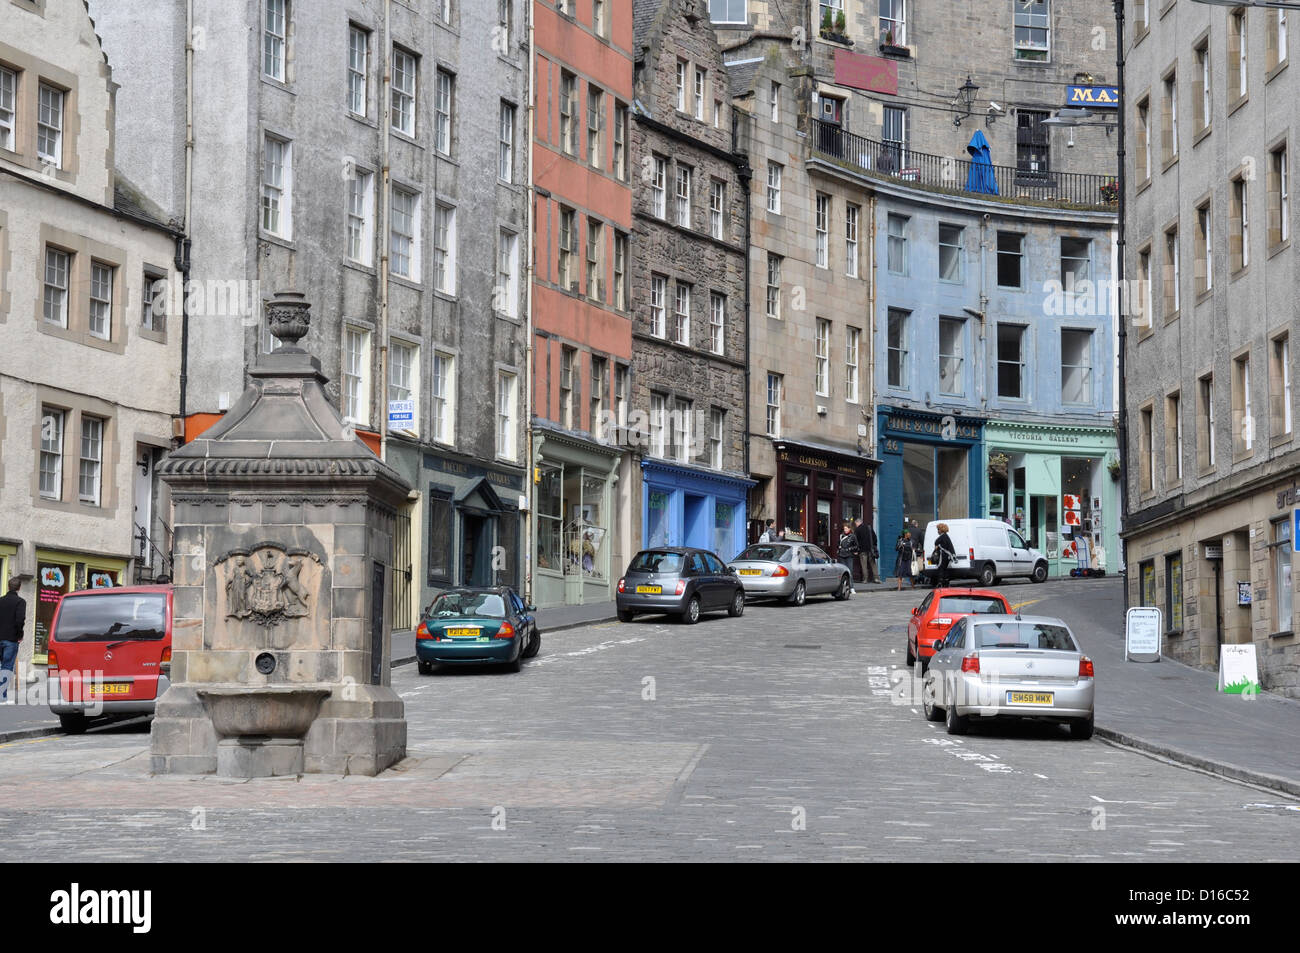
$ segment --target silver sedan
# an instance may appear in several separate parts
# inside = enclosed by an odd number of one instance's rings
[[[949,734],[964,734],[972,718],[1029,718],[1068,723],[1073,738],[1090,739],[1094,723],[1094,665],[1081,651],[1067,625],[1058,618],[982,614],[961,618],[954,624],[932,658],[921,689],[925,716],[932,721],[946,720]]]
[[[742,584],[747,598],[767,598],[782,599],[794,606],[802,605],[808,595],[831,593],[837,599],[847,599],[853,590],[851,574],[845,565],[834,560],[818,546],[808,543],[780,541],[751,545],[729,563]]]

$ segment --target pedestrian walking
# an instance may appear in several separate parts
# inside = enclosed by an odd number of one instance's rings
[[[895,573],[898,584],[898,591],[902,590],[902,584],[904,576],[908,578],[911,586],[915,587],[914,561],[916,555],[910,532],[904,528],[899,534],[896,541],[896,554]]]
[[[861,561],[865,580],[868,584],[874,584],[878,582],[875,566],[875,561],[879,555],[878,539],[873,527],[869,524],[859,519],[854,532],[857,541],[859,557]]]
[[[936,586],[947,587],[949,580],[948,576],[952,562],[956,557],[955,547],[948,533],[949,528],[946,523],[938,523],[936,527],[939,533],[935,543],[935,549],[932,555],[937,561],[938,566]]]
[[[18,594],[21,582],[16,577],[9,580],[7,593],[0,600],[0,701],[7,700],[8,687],[13,682],[19,646],[23,637],[25,621],[26,603]]]
[[[774,520],[769,518],[766,521],[764,532],[759,536],[758,543],[770,543],[776,541],[776,532],[774,526]]]
[[[837,557],[849,571],[851,581],[854,577],[853,570],[859,554],[858,547],[858,542],[852,526],[847,522],[842,525],[842,534],[838,542]]]

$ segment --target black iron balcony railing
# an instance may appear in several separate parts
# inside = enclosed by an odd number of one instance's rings
[[[972,178],[973,161],[913,151],[896,142],[874,140],[850,133],[835,124],[812,118],[812,150],[815,155],[851,166],[872,176],[890,179],[927,189],[974,196],[992,196],[988,181],[996,182],[998,199],[1014,202],[1019,200],[1088,209],[1117,210],[1117,189],[1113,175],[1021,169],[1015,166],[987,165]]]

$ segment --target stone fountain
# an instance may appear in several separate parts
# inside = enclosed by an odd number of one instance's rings
[[[249,389],[213,428],[168,456],[158,470],[174,502],[174,612],[171,686],[158,702],[151,735],[151,767],[155,773],[208,774],[244,778],[310,773],[375,775],[405,756],[406,732],[403,703],[390,684],[391,558],[395,518],[411,487],[352,434],[326,396],[320,362],[296,344],[310,329],[309,304],[296,292],[280,292],[266,306],[267,321],[280,346],[257,360]]]

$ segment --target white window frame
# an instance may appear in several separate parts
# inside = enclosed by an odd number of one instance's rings
[[[73,253],[47,245],[45,249],[45,256],[43,280],[43,320],[64,328],[68,327],[71,272],[74,258]]]
[[[710,0],[709,6],[711,22],[719,24],[748,24],[748,15],[747,0]],[[735,11],[739,10],[738,19]]]
[[[369,266],[373,260],[374,230],[374,173],[354,166],[347,180],[346,241],[346,252],[349,259],[358,263]]]
[[[940,315],[939,321],[939,393],[945,396],[965,396],[965,345],[966,325],[963,319]],[[956,335],[949,340],[954,342],[950,353],[945,353],[945,326],[955,327]],[[949,369],[949,374],[945,376],[945,368]]]
[[[114,283],[117,269],[111,264],[91,259],[91,277],[89,289],[89,302],[88,329],[91,336],[104,340],[111,340],[112,327]]]
[[[859,403],[859,376],[861,353],[861,329],[851,326],[846,326],[845,351],[845,402],[850,403]]]
[[[512,104],[503,100],[500,102],[499,136],[498,177],[502,182],[513,183],[514,158],[514,131],[516,112],[516,107]]]
[[[390,191],[390,270],[393,275],[414,282],[420,282],[421,248],[421,194],[393,184]],[[405,261],[405,271],[398,266]],[[409,210],[405,205],[409,198]]]
[[[102,505],[102,488],[104,440],[108,422],[103,418],[83,413],[80,416],[80,442],[78,480],[78,502],[97,507]]]
[[[403,431],[419,435],[419,418],[418,407],[420,391],[419,373],[420,365],[419,355],[420,349],[418,345],[390,338],[388,359],[389,375],[387,397],[388,401],[401,400],[416,400],[417,411],[411,426]]]
[[[1090,329],[1072,328],[1060,328],[1061,350],[1061,400],[1063,405],[1078,406],[1087,406],[1092,404],[1094,399],[1093,362],[1093,350],[1095,342],[1095,332]],[[1081,363],[1069,363],[1067,359],[1066,346],[1067,335],[1086,335],[1086,347],[1079,355]],[[1066,374],[1071,370],[1078,372],[1082,379],[1084,394],[1082,399],[1076,400],[1066,398]]]
[[[651,456],[665,459],[667,422],[667,396],[653,391],[650,396],[649,449]]]
[[[496,401],[496,454],[498,458],[513,461],[517,458],[516,428],[514,423],[517,404],[517,375],[511,372],[498,370]]]
[[[717,408],[710,408],[710,464],[712,469],[723,470],[724,464],[725,410]]]
[[[767,211],[774,214],[781,214],[781,194],[783,165],[770,160],[768,164],[766,196],[767,200]]]
[[[1027,347],[1026,346],[1029,330],[1027,326],[1010,323],[997,325],[995,341],[997,369],[995,392],[998,400],[1028,401]],[[1000,349],[1000,331],[1002,327],[1014,328],[1018,333],[1018,352],[1014,361],[1006,361],[1002,359]],[[1018,370],[1018,395],[1002,395],[1000,388],[1001,368],[1004,364],[1017,366]]]
[[[1052,13],[1050,0],[1022,0],[1014,5],[1013,30],[1013,59],[1032,62],[1052,62]],[[1027,42],[1022,43],[1015,35],[1015,31],[1022,28],[1029,30],[1038,30],[1046,33],[1046,39],[1042,44]],[[1029,12],[1035,2],[1043,2],[1043,12]],[[1035,55],[1041,52],[1042,56]]]
[[[783,257],[769,252],[767,262],[766,309],[766,317],[778,319],[782,318],[781,297],[781,272],[783,261]]]
[[[816,267],[829,269],[829,223],[831,212],[831,196],[826,193],[817,192],[815,199],[815,243]]]
[[[725,349],[726,303],[726,295],[715,291],[710,293],[710,349],[712,353],[723,356]]]
[[[829,362],[831,327],[831,323],[828,319],[817,318],[815,328],[815,395],[829,397],[830,393],[829,386]]]
[[[769,107],[770,121],[777,124],[780,120],[780,100],[781,84],[774,81],[770,84]]]
[[[657,155],[653,157],[653,169],[651,182],[652,214],[661,220],[666,220],[666,176],[667,160]]]
[[[678,280],[675,284],[674,329],[673,338],[674,343],[684,346],[690,346],[691,302],[693,285]]]
[[[361,427],[368,427],[370,422],[371,389],[370,384],[370,332],[365,328],[345,324],[343,334],[342,357],[342,380],[341,411],[345,420]]]
[[[351,22],[349,28],[348,67],[348,109],[351,114],[365,118],[367,114],[369,89],[368,85],[371,32]]]
[[[605,224],[588,215],[585,261],[587,296],[592,301],[603,302],[605,295]]]
[[[894,389],[907,389],[909,385],[909,335],[911,319],[911,313],[903,309],[889,308],[887,312],[886,354],[887,358],[886,375],[887,386]],[[892,324],[897,328],[897,337],[895,341]]]
[[[859,277],[859,238],[860,206],[853,203],[846,203],[845,233],[845,272],[848,277],[855,278]]]
[[[614,236],[613,293],[613,304],[615,308],[624,311],[628,310],[627,285],[627,271],[628,235],[615,229]]]
[[[285,82],[287,73],[287,49],[290,20],[290,0],[264,0],[262,73],[279,82]]]
[[[716,178],[711,180],[710,191],[710,233],[713,238],[720,240],[724,239],[725,191],[725,182]]]
[[[457,213],[456,207],[442,203],[435,203],[435,210],[433,228],[434,253],[433,272],[435,290],[453,296],[457,293]]]
[[[587,89],[587,135],[588,163],[597,169],[602,167],[603,144],[605,127],[605,96],[603,91],[589,82]]]
[[[907,233],[909,221],[908,217],[892,214],[887,214],[887,270],[890,275],[906,276],[908,272],[908,238]],[[894,266],[897,257],[898,267]]]
[[[292,239],[292,180],[293,176],[292,155],[292,141],[265,132],[263,142],[261,189],[261,228],[264,233],[288,240]]]
[[[9,68],[0,66],[0,149],[15,151],[16,139],[16,115],[17,73]]]
[[[691,218],[693,171],[691,167],[680,163],[676,164],[675,191],[676,225],[687,228],[691,227]]]
[[[435,350],[433,355],[430,393],[431,399],[431,436],[434,441],[447,445],[454,445],[455,439],[456,407],[456,356],[449,352]]]
[[[698,121],[705,122],[705,107],[707,87],[707,70],[701,68],[697,65],[694,69],[693,86],[693,92],[694,118]]]
[[[453,127],[455,104],[455,74],[439,68],[436,72],[435,103],[435,151],[446,156],[452,155],[454,131]]]
[[[655,274],[651,276],[650,315],[651,320],[650,331],[651,335],[661,339],[666,338],[666,299],[667,277]]]
[[[672,402],[671,425],[671,434],[672,444],[670,456],[678,462],[685,463],[690,461],[690,449],[692,445],[693,402],[683,398],[675,398]]]
[[[678,112],[686,113],[686,76],[687,64],[685,60],[678,59],[676,65],[676,108]]]
[[[38,85],[37,145],[37,158],[60,170],[63,166],[63,140],[66,106],[66,91],[41,81]]]
[[[891,29],[894,34],[893,46],[905,47],[907,26],[906,17],[906,0],[882,0],[878,7],[879,21],[879,39],[882,44],[886,42],[886,38]]]
[[[40,437],[38,491],[41,499],[59,501],[63,496],[63,469],[64,445],[67,418],[69,412],[65,409],[46,406],[42,406]]]
[[[964,282],[964,226],[941,222],[938,226],[939,267],[938,272],[939,281],[957,283]],[[956,263],[956,277],[945,276],[943,261],[945,249],[951,249]],[[956,242],[944,242],[945,230],[956,233]]]
[[[518,318],[519,292],[519,235],[507,229],[500,229],[498,240],[498,281],[500,312],[511,318]]]
[[[768,371],[767,377],[766,398],[766,434],[773,437],[781,437],[781,420],[783,376]]]
[[[577,152],[576,128],[577,118],[575,114],[577,106],[576,99],[578,85],[577,76],[566,71],[561,71],[559,98],[559,128],[561,149],[566,155],[574,156]]]
[[[416,137],[416,120],[418,101],[418,60],[414,54],[394,44],[392,51],[392,62],[390,92],[391,118],[390,122],[392,129],[411,138]]]

